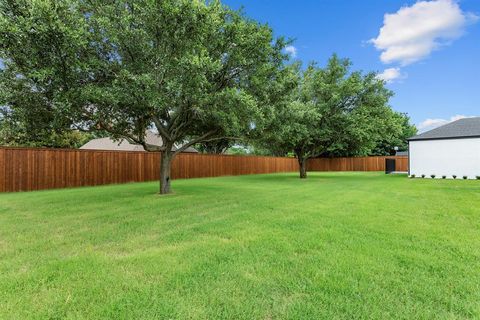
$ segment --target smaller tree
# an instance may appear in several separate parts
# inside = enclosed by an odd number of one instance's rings
[[[303,72],[297,64],[294,69],[298,85],[291,95],[288,104],[278,105],[269,129],[262,139],[263,144],[271,146],[276,150],[293,151],[299,162],[300,178],[307,178],[307,159],[339,150],[347,150],[351,153],[357,153],[366,148],[366,142],[365,135],[368,131],[365,125],[370,123],[372,119],[365,117],[360,117],[362,110],[379,110],[386,107],[392,93],[384,87],[384,83],[376,77],[375,73],[362,74],[361,72],[350,72],[351,61],[333,55],[325,68],[320,68],[311,63]]]

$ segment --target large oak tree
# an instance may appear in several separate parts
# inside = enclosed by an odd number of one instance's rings
[[[0,103],[11,110],[20,109],[48,113],[55,123],[80,129],[105,131],[115,139],[124,139],[141,145],[148,151],[160,151],[162,155],[160,167],[160,193],[170,193],[170,167],[175,156],[193,144],[225,138],[246,136],[254,128],[260,128],[276,100],[280,99],[283,87],[276,84],[281,75],[283,62],[285,41],[273,37],[271,29],[225,7],[218,1],[190,0],[13,0],[0,2],[0,58],[6,64],[0,75],[1,87],[9,92],[1,96]],[[153,127],[163,139],[162,147],[150,145],[145,141],[145,131]]]

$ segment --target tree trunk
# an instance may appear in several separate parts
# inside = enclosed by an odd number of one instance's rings
[[[298,156],[299,167],[300,173],[300,177],[301,179],[305,179],[307,178],[306,161],[306,160],[308,160],[301,156]]]
[[[173,155],[171,151],[172,150],[166,150],[161,153],[160,170],[160,194],[167,194],[171,193],[171,176],[170,178],[171,170],[171,164],[173,159]]]

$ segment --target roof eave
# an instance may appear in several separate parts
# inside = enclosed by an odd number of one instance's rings
[[[471,136],[463,136],[445,137],[441,137],[423,138],[419,138],[411,137],[413,138],[408,138],[407,141],[417,141],[436,140],[450,140],[463,139],[476,138],[480,138],[480,135],[473,135]]]

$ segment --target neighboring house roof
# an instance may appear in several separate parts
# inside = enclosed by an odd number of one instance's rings
[[[407,151],[396,151],[395,157],[396,156],[408,156],[409,154],[409,152]]]
[[[134,144],[130,144],[127,140],[123,139],[115,141],[111,138],[103,138],[93,139],[88,142],[79,148],[81,149],[100,150],[127,151],[145,151],[142,145]],[[149,144],[157,146],[162,146],[163,142],[162,138],[158,135],[151,131],[146,131],[145,141]],[[197,153],[198,151],[192,147],[188,147],[184,152]],[[172,150],[176,150],[179,146],[175,146]]]
[[[480,137],[480,117],[475,117],[473,118],[466,118],[455,121],[429,131],[420,134],[412,137],[408,139],[409,141],[424,140],[451,139],[467,138]]]

